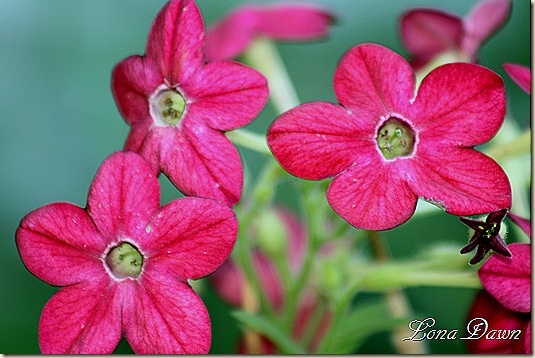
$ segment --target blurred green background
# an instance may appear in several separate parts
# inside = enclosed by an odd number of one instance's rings
[[[117,111],[110,90],[110,76],[113,65],[131,54],[143,54],[149,26],[165,1],[127,0],[1,0],[0,8],[0,165],[0,353],[38,354],[37,326],[42,307],[57,289],[42,282],[27,271],[20,260],[14,241],[14,234],[21,218],[32,210],[50,202],[67,201],[85,207],[87,191],[97,169],[108,155],[122,148],[129,129]],[[434,7],[465,16],[477,1],[464,0],[436,1],[315,0],[334,12],[338,18],[327,39],[312,43],[285,43],[278,46],[302,102],[319,100],[335,102],[332,86],[332,77],[339,58],[351,47],[361,42],[377,42],[405,55],[398,34],[398,17],[403,11],[416,7]],[[530,66],[530,1],[513,0],[512,13],[507,24],[480,50],[480,63],[503,75],[506,85],[509,114],[525,129],[530,125],[530,98],[512,82],[500,66],[507,61]],[[415,248],[438,241],[451,241],[462,247],[466,240],[466,231],[456,218],[438,211],[432,218],[414,219],[385,235],[395,257],[408,257]],[[462,329],[474,290],[421,288],[408,290],[412,306],[424,318],[432,315],[444,329]],[[229,315],[230,309],[207,288],[201,292],[211,315],[213,330],[212,353],[233,353],[239,332],[236,323]],[[197,0],[208,25],[246,0]],[[246,167],[246,185],[255,179],[264,158],[239,147]],[[375,335],[358,351],[364,353],[388,353],[392,351],[386,335]],[[431,353],[466,353],[462,340],[429,342]],[[269,106],[249,128],[263,134],[276,115]],[[166,202],[178,196],[176,190],[162,177],[162,201]],[[293,192],[283,190],[284,201],[291,204]],[[117,352],[132,352],[124,341],[118,347]],[[266,0],[256,3],[272,3]]]

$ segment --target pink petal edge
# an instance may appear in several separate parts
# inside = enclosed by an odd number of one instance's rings
[[[108,157],[102,164],[94,178],[89,191],[87,211],[104,237],[111,241],[124,237],[131,238],[140,237],[143,233],[154,212],[159,208],[160,190],[158,181],[142,157],[132,152],[116,152]]]
[[[47,354],[111,354],[122,337],[121,326],[122,292],[117,285],[110,284],[110,280],[104,280],[88,281],[63,288],[54,295],[44,307],[39,324],[39,340],[42,353]]]
[[[529,94],[531,93],[531,69],[528,67],[515,64],[507,63],[502,66],[508,74],[519,87]]]
[[[505,307],[511,310],[519,312],[530,312],[531,308],[531,245],[520,243],[514,243],[507,246],[512,254],[512,258],[507,258],[496,254],[492,255],[482,266],[479,270],[479,274],[483,287],[501,303]]]

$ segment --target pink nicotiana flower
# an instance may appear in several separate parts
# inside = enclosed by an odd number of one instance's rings
[[[502,306],[494,297],[484,290],[481,290],[478,294],[468,314],[467,320],[467,324],[475,333],[473,339],[467,339],[463,341],[467,344],[468,351],[473,354],[531,354],[531,339],[530,328],[531,314],[512,311]],[[473,326],[478,324],[483,323],[482,318],[487,322],[487,327],[486,331],[482,326],[479,326],[480,330],[476,332]]]
[[[529,94],[531,93],[531,72],[530,68],[520,65],[508,63],[503,65],[503,67],[507,73],[519,87]]]
[[[418,197],[426,200],[455,215],[474,215],[511,207],[511,188],[506,174],[495,161],[472,148],[490,140],[501,126],[505,113],[504,83],[497,74],[479,65],[462,63],[450,64],[438,67],[425,77],[415,96],[415,76],[409,64],[399,55],[384,47],[374,44],[362,44],[354,47],[343,56],[334,74],[334,91],[340,105],[324,102],[307,103],[289,110],[276,119],[268,131],[268,143],[275,157],[288,172],[303,179],[319,180],[335,176],[327,192],[327,198],[334,211],[355,227],[372,230],[390,229],[405,222],[414,214]]]
[[[241,127],[251,122],[259,113],[267,101],[268,92],[266,80],[260,73],[239,63],[227,61],[207,63],[203,55],[204,37],[204,25],[199,9],[192,0],[173,0],[164,6],[151,27],[144,56],[131,56],[122,61],[114,68],[112,76],[112,91],[119,110],[131,129],[124,148],[139,153],[149,164],[154,173],[163,172],[180,191],[187,195],[215,198],[229,205],[235,205],[240,199],[243,182],[243,171],[238,151],[223,133]]]
[[[110,354],[124,335],[135,352],[145,354],[168,353],[208,353],[211,340],[211,328],[208,313],[201,300],[188,284],[188,280],[201,278],[215,271],[229,256],[237,236],[237,221],[233,212],[228,206],[211,199],[189,197],[177,199],[163,206],[159,207],[160,189],[158,181],[144,160],[133,152],[119,152],[112,155],[102,164],[90,187],[86,209],[67,203],[54,203],[38,208],[23,218],[16,234],[16,241],[20,255],[28,270],[45,282],[57,286],[66,286],[58,291],[45,306],[39,322],[39,341],[42,353],[59,353]]]
[[[531,353],[531,337],[530,333],[531,319],[531,245],[522,243],[514,243],[507,246],[513,257],[508,258],[498,255],[492,255],[482,266],[479,270],[479,276],[484,289],[496,300],[498,304],[487,298],[482,303],[477,301],[469,316],[478,317],[488,319],[491,328],[505,330],[518,329],[522,330],[521,340],[520,344],[502,344],[492,337],[486,336],[471,345],[471,350],[477,353]]]
[[[452,51],[463,62],[477,62],[477,52],[483,42],[502,26],[509,16],[511,4],[509,0],[485,0],[478,3],[466,18],[462,18],[456,15],[434,9],[414,9],[403,14],[400,20],[400,32],[403,45],[411,53],[413,68],[419,69],[439,54]]]
[[[287,236],[287,246],[286,254],[290,270],[293,275],[297,275],[303,264],[308,238],[300,221],[293,213],[285,209],[278,207],[273,210],[280,221]],[[237,307],[243,307],[247,291],[245,290],[246,278],[239,268],[232,260],[228,260],[209,278],[215,289],[226,302]],[[278,313],[282,310],[285,301],[283,285],[275,265],[269,257],[256,247],[252,252],[251,258],[260,286],[264,290],[269,302]],[[318,307],[318,293],[310,286],[299,303],[292,334],[294,339],[300,339],[304,334],[310,322],[312,314]],[[320,323],[315,332],[308,348],[312,352],[317,347],[330,323],[331,315],[328,311],[323,315]],[[264,354],[271,354],[276,352],[276,347],[266,337],[261,337],[259,350]],[[237,351],[241,353],[251,353],[243,340],[239,344]]]
[[[212,60],[230,59],[239,56],[252,42],[257,37],[267,37],[275,40],[290,41],[304,41],[326,37],[329,25],[333,22],[334,16],[329,12],[318,6],[307,4],[280,3],[267,5],[254,5],[248,4],[235,10],[209,28],[206,34],[205,52],[207,59]]]

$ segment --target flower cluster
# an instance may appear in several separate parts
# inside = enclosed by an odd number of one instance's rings
[[[209,353],[211,337],[210,321],[205,307],[187,281],[204,277],[216,270],[229,256],[237,236],[237,221],[231,207],[240,200],[243,180],[242,165],[237,151],[223,133],[244,126],[253,120],[266,103],[268,90],[265,78],[255,70],[235,62],[206,62],[204,54],[204,24],[199,10],[193,0],[171,0],[159,13],[150,30],[145,56],[131,56],[120,62],[112,72],[112,90],[120,112],[131,127],[123,152],[117,152],[104,161],[91,186],[86,210],[69,203],[56,203],[39,208],[23,218],[16,234],[17,245],[23,262],[32,273],[50,285],[65,286],[45,305],[39,325],[39,341],[43,353],[81,353],[104,354],[113,352],[123,334],[136,353]],[[188,196],[159,207],[159,172],[165,173],[181,192]]]

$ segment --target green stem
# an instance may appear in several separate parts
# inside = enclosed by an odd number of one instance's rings
[[[502,163],[506,159],[521,155],[529,155],[531,152],[531,130],[526,130],[522,134],[506,143],[501,144],[497,143],[489,148],[483,151],[486,154],[498,162]]]
[[[319,247],[322,241],[321,234],[325,216],[324,210],[325,206],[320,201],[325,197],[318,192],[318,183],[302,181],[300,184],[302,189],[301,198],[303,202],[303,210],[305,217],[306,226],[308,229],[308,238],[306,245],[303,263],[291,288],[288,292],[287,299],[285,300],[284,321],[284,327],[288,328],[292,326],[292,322],[295,318],[301,296],[312,271],[312,267]]]
[[[264,209],[270,202],[274,192],[275,182],[283,171],[271,156],[271,161],[267,163],[261,176],[252,193],[249,205],[241,203],[237,208],[240,228],[239,233],[239,238],[236,243],[235,248],[237,261],[259,302],[261,310],[269,317],[274,318],[275,314],[274,310],[260,286],[257,276],[250,258],[251,251],[247,239],[247,232],[252,220],[260,210]],[[267,78],[270,89],[270,98],[273,104],[280,113],[299,104],[295,91],[283,63],[278,54],[275,45],[266,39],[256,39],[243,56],[244,61],[261,72]],[[242,129],[227,133],[228,137],[235,143],[262,153],[271,154],[263,136]]]
[[[245,129],[238,129],[226,133],[226,135],[233,143],[252,150],[258,152],[262,154],[266,154],[271,156],[271,152],[267,144],[264,136],[250,131]]]
[[[262,73],[267,78],[270,90],[270,98],[278,113],[280,114],[300,104],[296,91],[274,43],[266,38],[257,38],[244,54],[243,57],[244,61]]]

